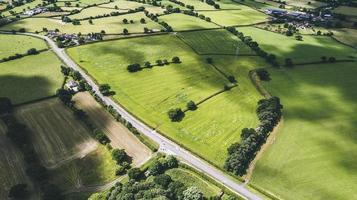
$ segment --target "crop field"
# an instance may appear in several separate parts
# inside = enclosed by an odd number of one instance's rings
[[[352,48],[344,45],[337,42],[331,38],[324,36],[313,36],[303,35],[303,41],[298,41],[293,37],[289,37],[284,35],[263,30],[257,28],[245,27],[241,27],[237,29],[245,34],[245,36],[251,36],[253,40],[257,41],[260,47],[267,52],[275,54],[280,62],[283,63],[286,58],[290,58],[296,63],[307,62],[320,61],[322,56],[330,57],[331,55],[337,59],[349,59],[357,57],[356,51]],[[285,41],[280,43],[277,45],[277,41]]]
[[[333,36],[333,37],[341,42],[346,44],[349,45],[354,46],[352,47],[357,48],[357,30],[353,29],[349,29],[345,28],[343,29],[337,29],[333,30],[334,35]]]
[[[174,181],[179,181],[183,183],[188,187],[194,186],[200,189],[204,195],[208,197],[220,195],[221,189],[209,182],[205,180],[199,175],[187,169],[181,168],[173,168],[175,169],[171,169],[166,172],[165,173],[169,175]]]
[[[245,127],[256,127],[257,121],[254,110],[260,96],[248,79],[248,70],[265,64],[258,57],[248,58],[231,56],[221,57],[214,57],[216,66],[229,73],[236,76],[237,80],[243,82],[230,91],[221,94],[200,105],[197,111],[186,112],[186,116],[180,123],[172,123],[167,116],[167,111],[171,108],[180,107],[184,109],[188,100],[199,101],[222,89],[227,80],[210,65],[206,64],[205,58],[197,55],[174,35],[167,35],[163,36],[153,36],[149,38],[138,38],[100,43],[69,49],[68,53],[100,83],[108,83],[116,93],[115,99],[140,118],[166,135],[181,143],[198,154],[221,166],[225,158],[227,146],[240,139],[240,130]],[[129,73],[126,68],[129,63],[143,63],[147,61],[154,63],[156,59],[168,59],[178,55],[183,62],[180,64],[172,64],[162,67],[155,67],[151,69],[145,69],[136,73]]]
[[[94,98],[88,93],[80,93],[75,95],[73,99],[76,103],[77,107],[85,111],[91,119],[97,128],[103,131],[108,137],[111,141],[110,145],[114,148],[125,149],[126,153],[133,158],[133,162],[134,166],[138,166],[142,164],[148,160],[151,156],[150,150],[143,144],[124,126],[120,123],[115,120],[111,115],[104,110],[100,104],[96,102]]]
[[[0,182],[1,180],[0,187],[0,199],[6,200],[8,199],[7,195],[9,190],[13,185],[21,183],[25,183],[29,184],[31,191],[31,184],[27,177],[25,173],[25,168],[22,154],[12,143],[5,135],[6,131],[5,126],[0,119]]]
[[[173,29],[175,31],[193,30],[198,29],[218,28],[218,26],[212,23],[208,22],[197,17],[190,16],[183,14],[175,13],[173,14],[160,16],[158,21],[164,21],[170,25]]]
[[[117,168],[117,164],[112,159],[110,152],[106,148],[105,146],[101,145],[95,150],[84,157],[73,160],[51,171],[51,180],[58,185],[64,190],[69,190],[83,186],[92,186],[104,184],[114,180],[116,178],[115,173],[115,169]]]
[[[357,8],[355,7],[344,6],[340,6],[333,10],[334,13],[348,16],[352,16],[356,17],[357,15]]]
[[[252,50],[234,35],[225,30],[206,30],[208,31],[191,32],[187,32],[177,33],[178,37],[182,39],[188,45],[200,54],[229,54],[233,55],[240,54],[255,54]]]
[[[253,175],[253,183],[270,191],[286,199],[296,200],[301,199],[330,199],[339,200],[356,199],[357,195],[355,191],[357,187],[357,159],[357,139],[356,135],[357,129],[357,120],[355,116],[357,109],[357,91],[355,91],[357,67],[356,63],[334,63],[336,64],[312,65],[300,66],[294,69],[282,70],[269,69],[272,80],[264,85],[274,95],[280,97],[284,106],[284,124],[277,134],[275,141],[264,154],[258,162]]]
[[[49,52],[44,52],[37,55],[29,56],[19,59],[2,63],[0,63],[0,96],[8,97],[16,104],[50,96],[55,95],[56,91],[61,85],[63,81],[63,76],[60,71],[61,62],[52,52],[48,51]]]
[[[136,32],[144,33],[144,26],[150,29],[161,30],[163,27],[147,18],[141,11],[140,13],[136,13],[119,16],[112,17],[108,17],[97,19],[93,19],[93,25],[87,21],[89,20],[81,21],[81,25],[74,25],[70,23],[65,24],[61,20],[57,19],[37,18],[30,18],[15,22],[5,26],[0,29],[5,30],[17,30],[21,28],[25,28],[25,30],[29,32],[42,31],[43,27],[45,27],[49,30],[53,30],[58,29],[63,33],[80,33],[85,34],[95,32],[101,32],[103,30],[109,34],[116,34],[123,33],[124,28],[128,29],[129,33],[138,33]],[[121,21],[125,18],[129,20],[134,20],[134,24],[125,24]],[[141,25],[140,20],[141,18],[146,18],[146,23]]]
[[[27,51],[31,48],[35,48],[38,50],[47,48],[47,46],[45,42],[39,39],[27,36],[19,35],[14,35],[0,34],[0,45],[1,43],[0,50],[0,59],[13,55],[17,53],[22,54],[27,53]]]
[[[199,13],[211,18],[212,21],[222,26],[230,26],[245,25],[254,24],[260,22],[266,21],[267,15],[264,14],[248,7],[245,7],[240,10],[236,10],[208,11],[199,11]]]
[[[83,157],[97,148],[97,143],[91,136],[88,129],[79,121],[77,120],[72,112],[62,104],[58,98],[48,100],[19,107],[16,111],[17,117],[27,125],[32,132],[31,138],[33,142],[35,150],[44,164],[49,168],[53,168],[76,158]]]

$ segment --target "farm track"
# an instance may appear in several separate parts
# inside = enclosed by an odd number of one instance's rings
[[[83,78],[91,85],[98,96],[103,100],[105,104],[113,106],[119,113],[139,131],[145,135],[149,137],[160,145],[159,151],[162,152],[175,155],[182,160],[195,168],[211,177],[215,180],[221,184],[225,186],[237,194],[247,199],[252,200],[259,200],[262,198],[247,189],[245,185],[241,183],[237,183],[237,180],[235,180],[226,174],[190,152],[184,149],[179,145],[165,137],[161,134],[147,125],[142,122],[109,97],[106,97],[101,94],[97,85],[90,76],[71,59],[64,50],[57,47],[54,41],[45,36],[35,34],[27,33],[23,33],[26,35],[35,36],[42,39],[46,40],[49,44],[54,52],[67,66],[79,71]]]

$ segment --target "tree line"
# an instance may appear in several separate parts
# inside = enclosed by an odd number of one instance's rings
[[[169,65],[171,63],[175,63],[177,64],[182,62],[178,56],[174,56],[171,60],[171,62],[170,62],[166,59],[163,60],[159,59],[154,62],[157,64],[153,64],[148,61],[145,62],[143,67],[139,64],[138,63],[130,64],[127,66],[127,70],[132,73],[134,72],[141,71],[143,69],[147,68],[151,68],[155,66],[160,66]]]
[[[256,154],[260,149],[265,142],[269,134],[280,120],[282,115],[282,106],[278,97],[270,97],[272,98],[264,99],[258,101],[258,106],[256,112],[260,123],[257,128],[244,128],[241,132],[241,142],[234,143],[227,149],[228,153],[228,156],[225,162],[224,167],[227,171],[231,172],[236,175],[243,176],[246,172],[249,167],[250,162],[253,160]]]
[[[10,55],[12,56],[6,57],[1,59],[2,62],[5,62],[21,58],[28,55],[34,55],[39,54],[40,50],[39,52],[36,48],[30,48],[26,53],[22,54],[17,53],[14,55]]]

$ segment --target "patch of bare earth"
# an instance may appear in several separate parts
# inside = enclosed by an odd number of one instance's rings
[[[97,128],[103,131],[108,137],[111,141],[111,146],[114,148],[124,149],[128,155],[132,157],[134,166],[138,166],[144,163],[151,157],[151,153],[150,149],[140,142],[141,141],[132,134],[125,126],[118,122],[97,102],[95,100],[90,94],[86,92],[82,92],[75,95],[73,99],[77,108],[84,110],[88,115]]]

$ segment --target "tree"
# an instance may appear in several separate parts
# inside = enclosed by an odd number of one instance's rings
[[[145,24],[146,22],[144,18],[141,18],[140,21],[140,23]]]
[[[129,21],[125,18],[121,21],[125,24],[129,23],[127,22]]]
[[[154,175],[154,176],[159,174],[163,172],[164,167],[162,165],[159,161],[155,160],[149,167],[148,170],[150,174],[150,175]]]
[[[12,199],[25,199],[28,195],[27,184],[16,184],[11,187],[9,192],[8,197]]]
[[[331,63],[334,63],[336,60],[336,58],[334,57],[329,57],[328,61]]]
[[[171,177],[168,175],[164,174],[160,174],[154,178],[154,182],[159,185],[165,188],[167,188],[172,181]]]
[[[163,65],[163,61],[159,59],[157,61],[156,59],[156,63],[158,66],[162,66]]]
[[[173,108],[175,109],[171,109],[168,111],[168,115],[171,120],[171,121],[176,122],[181,121],[182,119],[185,115],[183,111],[182,112],[181,108]]]
[[[181,182],[177,181],[174,181],[170,183],[168,187],[169,194],[171,198],[169,199],[181,199],[179,200],[183,199],[183,192],[187,189],[185,185]]]
[[[123,162],[128,160],[129,156],[127,154],[124,149],[113,149],[111,153],[113,160],[115,160],[117,163],[118,164],[124,163]]]
[[[151,68],[152,67],[151,63],[147,61],[147,62],[144,63],[144,66],[147,68]]]
[[[70,68],[65,66],[61,65],[61,72],[66,76],[68,76],[70,74],[71,70]]]
[[[179,57],[176,56],[172,58],[172,62],[175,63],[180,63],[181,62]]]
[[[227,77],[228,81],[232,83],[237,83],[237,81],[234,76],[231,75]]]
[[[13,107],[12,103],[10,99],[6,97],[0,97],[0,115],[4,114],[9,113],[12,111]]]
[[[129,33],[129,32],[125,27],[123,30],[123,34],[126,35],[130,34]]]
[[[32,48],[28,50],[27,53],[29,55],[35,55],[39,53],[36,48]]]
[[[213,63],[213,59],[210,57],[208,58],[206,58],[207,63],[212,64]]]
[[[327,61],[327,57],[326,56],[322,56],[321,58],[322,62],[326,62]]]
[[[187,105],[187,109],[190,110],[196,110],[197,108],[197,106],[194,101],[193,102],[192,100],[188,102]]]
[[[77,81],[82,79],[82,76],[79,71],[73,70],[71,73],[71,77],[72,75],[73,79]]]
[[[183,192],[183,200],[203,200],[203,193],[196,187],[193,186],[188,188]]]
[[[110,143],[110,139],[101,131],[100,130],[96,130],[94,131],[95,137],[101,144],[105,145],[109,143]]]
[[[136,72],[141,70],[142,69],[140,65],[141,64],[134,63],[136,64],[132,64],[128,65],[127,70],[130,72]]]
[[[303,37],[302,35],[296,35],[295,38],[296,40],[301,41],[302,41]]]
[[[257,69],[256,72],[260,80],[264,81],[268,81],[270,80],[270,76],[267,70],[265,69]]]
[[[92,26],[93,22],[92,19],[90,19],[88,20],[89,24],[91,24]]]
[[[178,167],[178,162],[179,164],[178,160],[173,156],[171,155],[167,157],[162,164],[163,164],[163,166],[167,169],[175,168]]]
[[[293,62],[291,58],[286,58],[285,61],[285,66],[290,67],[294,66],[293,65]]]
[[[137,180],[141,177],[142,173],[142,171],[138,168],[133,168],[128,171],[128,175],[130,179]]]
[[[73,95],[70,92],[70,91],[63,89],[58,89],[56,93],[60,100],[66,104],[70,103]]]
[[[48,176],[48,172],[46,168],[39,164],[34,163],[34,164],[29,165],[26,169],[26,174],[37,181],[42,182],[40,181],[47,180]]]

